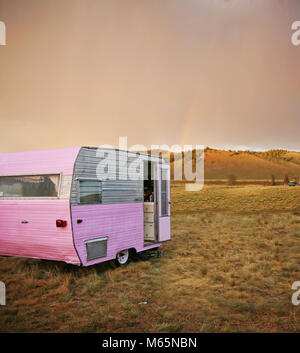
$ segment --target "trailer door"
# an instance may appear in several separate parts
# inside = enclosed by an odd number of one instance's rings
[[[163,164],[158,164],[158,223],[158,241],[163,241],[170,240],[171,236],[171,225],[170,218],[171,214],[170,187],[170,169],[169,165]]]

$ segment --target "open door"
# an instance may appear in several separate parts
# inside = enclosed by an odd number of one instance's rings
[[[160,242],[170,240],[171,236],[171,223],[170,219],[171,213],[170,187],[170,166],[166,164],[158,164],[158,188],[157,192],[158,198],[158,241]]]

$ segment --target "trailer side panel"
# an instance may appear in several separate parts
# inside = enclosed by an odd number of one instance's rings
[[[81,263],[74,247],[70,212],[70,197],[73,171],[75,162],[80,148],[66,148],[49,150],[6,153],[0,155],[0,255],[15,256],[62,261],[75,264]],[[55,223],[59,218],[67,222],[66,227],[58,228]],[[55,189],[52,188],[55,183]]]
[[[144,195],[143,162],[141,166],[142,175],[140,180],[127,178],[134,171],[132,166],[137,166],[139,154],[131,152],[114,150],[83,147],[80,151],[75,164],[71,197],[71,208],[75,247],[84,266],[88,266],[115,258],[118,252],[125,249],[134,249],[138,252],[144,250]],[[159,161],[158,157],[148,157],[152,160]],[[161,243],[156,243],[153,247],[159,247]],[[140,156],[144,161],[148,156]],[[93,195],[98,198],[93,200]]]
[[[72,207],[73,229],[75,237],[75,245],[81,261],[84,266],[92,265],[96,263],[103,262],[115,258],[117,253],[122,250],[132,248],[137,251],[141,251],[143,247],[143,203],[130,203],[128,204],[84,205]],[[107,238],[106,245],[106,252],[103,257],[88,261],[87,246],[86,241],[91,240],[104,239]],[[78,224],[77,220],[82,220]]]
[[[62,261],[69,263],[79,264],[79,260],[73,244],[70,214],[69,207],[69,200],[33,200],[2,200],[0,203],[0,255],[16,256],[43,259]],[[67,227],[63,228],[56,228],[56,219],[63,219],[67,221]]]

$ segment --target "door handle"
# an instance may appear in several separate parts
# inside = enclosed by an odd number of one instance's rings
[[[28,221],[24,220],[20,222],[23,224],[25,224],[30,223]]]
[[[77,219],[77,224],[79,224],[83,222],[83,220],[81,219]]]

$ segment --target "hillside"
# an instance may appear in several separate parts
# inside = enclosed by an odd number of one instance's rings
[[[227,178],[230,174],[234,175],[239,179],[270,179],[272,175],[279,179],[283,179],[286,174],[291,178],[300,177],[300,153],[298,153],[298,160],[294,155],[292,160],[285,160],[286,156],[284,155],[280,158],[267,159],[260,153],[253,154],[248,152],[235,152],[212,150],[207,150],[205,153],[205,177],[209,179],[218,179]],[[298,163],[294,163],[296,159]]]
[[[228,179],[229,175],[234,175],[237,179],[244,180],[270,180],[273,174],[277,180],[283,180],[286,174],[292,180],[300,177],[300,152],[296,152],[280,150],[273,150],[265,152],[239,151],[228,151],[206,148],[204,161],[205,169],[205,179]],[[176,154],[171,160],[171,166],[172,176],[174,173],[174,168],[180,168],[182,163],[180,154]],[[191,163],[191,155],[187,157],[189,159],[188,163]],[[195,165],[195,161],[193,159],[193,165]],[[165,153],[164,157],[168,157]]]

